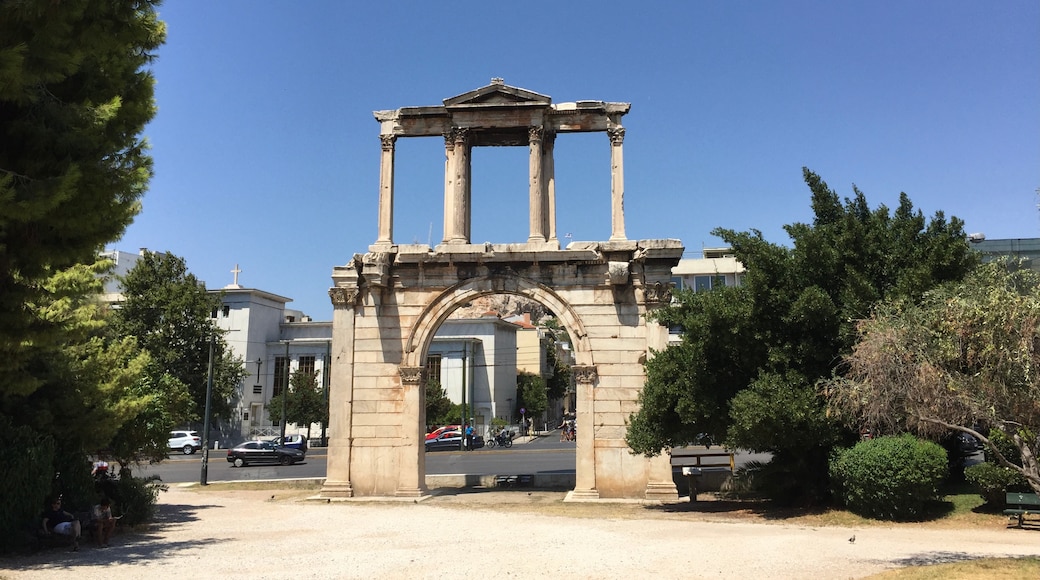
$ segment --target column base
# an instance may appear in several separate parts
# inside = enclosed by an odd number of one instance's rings
[[[565,502],[595,501],[601,499],[597,489],[576,490],[578,489],[568,492],[563,502]]]
[[[321,490],[318,497],[323,498],[350,498],[354,497],[353,491],[350,482],[332,482],[326,481]]]
[[[395,497],[418,498],[427,495],[427,490],[420,488],[398,488],[394,494]]]
[[[671,502],[678,501],[678,495],[676,485],[672,482],[662,482],[660,483],[648,483],[645,494],[645,499],[649,500],[665,502]]]

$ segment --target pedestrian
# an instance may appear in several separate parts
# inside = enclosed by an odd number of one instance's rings
[[[57,534],[67,536],[71,539],[72,551],[79,551],[78,541],[81,534],[81,523],[71,514],[63,510],[62,505],[62,501],[60,497],[54,497],[50,503],[50,509],[44,512],[42,520],[42,530],[45,535]]]
[[[95,505],[92,512],[95,528],[95,539],[98,547],[108,548],[109,540],[115,528],[116,520],[112,515],[111,506],[111,501],[105,496],[99,503]]]
[[[468,422],[465,426],[465,433],[466,447],[467,451],[471,451],[473,448],[473,439],[474,431],[472,426]]]

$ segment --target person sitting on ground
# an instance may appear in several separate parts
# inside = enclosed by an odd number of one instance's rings
[[[46,535],[57,534],[70,537],[72,544],[72,551],[78,551],[78,541],[81,534],[81,524],[73,515],[67,512],[62,509],[62,500],[59,498],[54,498],[50,503],[50,509],[44,512],[42,522],[43,533]]]
[[[116,520],[112,515],[111,506],[111,501],[106,497],[93,507],[92,517],[94,521],[95,529],[95,538],[96,542],[99,547],[108,548],[109,540],[115,528]]]

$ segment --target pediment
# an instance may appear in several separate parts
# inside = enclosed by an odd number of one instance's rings
[[[540,105],[549,106],[552,102],[551,97],[520,88],[507,85],[500,79],[495,78],[489,85],[443,100],[444,107],[457,107],[478,106]]]

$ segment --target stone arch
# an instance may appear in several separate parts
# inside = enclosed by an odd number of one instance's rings
[[[643,365],[651,350],[665,348],[668,330],[647,320],[646,313],[669,302],[671,270],[684,252],[679,239],[627,240],[624,227],[623,116],[629,112],[630,104],[587,100],[554,104],[549,96],[507,85],[498,77],[487,86],[443,100],[442,105],[374,112],[380,127],[380,178],[377,238],[366,254],[356,254],[347,264],[333,269],[330,297],[334,304],[327,477],[322,490],[323,497],[382,496],[419,496],[426,493],[422,414],[424,357],[439,326],[461,303],[485,294],[512,293],[528,297],[551,309],[573,336],[578,397],[578,451],[574,499],[616,498],[677,499],[668,458],[632,456],[625,442],[626,420],[636,410],[645,375]],[[610,237],[608,241],[570,242],[562,249],[556,230],[554,141],[559,134],[605,132],[610,146]],[[523,243],[474,244],[470,238],[471,148],[485,146],[527,147],[529,154],[529,238]],[[398,138],[441,138],[445,142],[444,239],[436,246],[393,242],[395,143]]]
[[[522,277],[487,276],[466,280],[445,290],[426,306],[410,329],[405,345],[404,366],[422,366],[424,356],[437,329],[458,306],[481,296],[508,293],[520,295],[536,301],[550,309],[559,319],[575,340],[574,349],[576,365],[594,365],[587,333],[580,318],[571,306],[557,293],[547,286]]]

